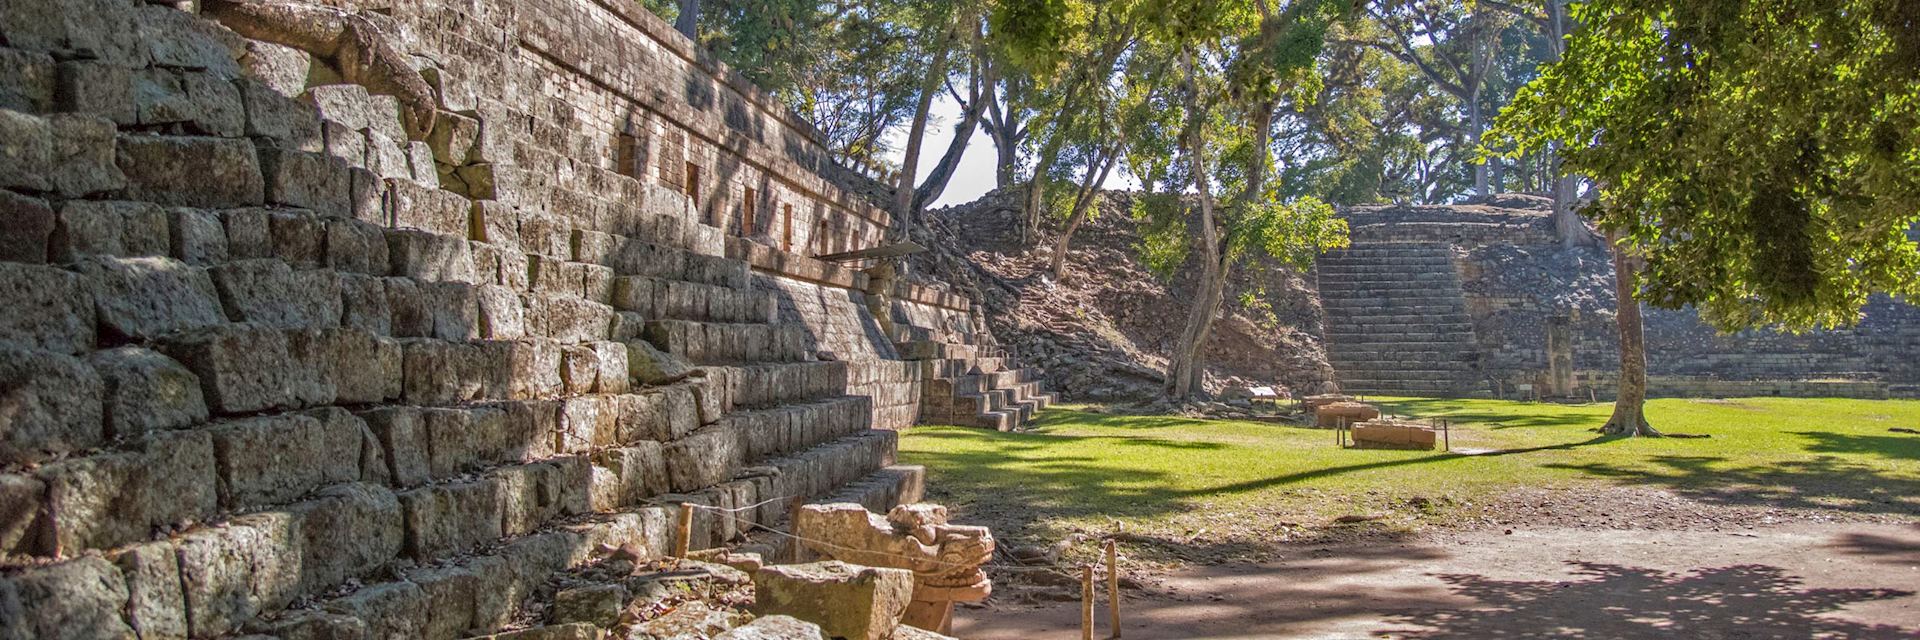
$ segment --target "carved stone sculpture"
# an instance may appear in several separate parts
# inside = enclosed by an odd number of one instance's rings
[[[424,140],[433,129],[438,101],[433,89],[409,63],[409,59],[393,46],[391,30],[376,23],[374,18],[339,9],[292,0],[202,0],[203,13],[244,37],[293,47],[331,62],[346,81],[364,86],[370,93],[394,96],[404,105],[408,135],[412,140]]]
[[[803,506],[794,516],[793,531],[810,550],[832,559],[859,565],[912,570],[915,580],[913,596],[902,622],[917,628],[944,633],[950,632],[954,602],[984,601],[991,593],[991,582],[981,568],[992,556],[996,545],[987,527],[950,525],[945,506],[924,503],[897,506],[884,518],[856,504],[841,503]]]

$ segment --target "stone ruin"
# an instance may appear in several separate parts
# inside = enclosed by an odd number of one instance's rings
[[[1360,448],[1376,448],[1430,450],[1436,447],[1439,437],[1438,432],[1430,426],[1393,418],[1380,418],[1354,423],[1349,427],[1354,446]]]
[[[898,345],[979,321],[971,302],[934,287],[879,278],[810,257],[878,245],[893,220],[864,196],[887,189],[831,161],[818,133],[634,3],[591,0],[325,0],[317,2],[10,0],[0,12],[0,524],[0,638],[455,638],[496,632],[526,616],[548,578],[629,547],[657,555],[675,546],[678,503],[733,509],[722,518],[703,511],[685,540],[694,550],[738,544],[756,527],[785,527],[794,499],[857,503],[882,511],[919,498],[923,470],[894,464],[896,432],[920,419],[928,381],[981,369],[947,353],[911,361]]]
[[[853,564],[908,570],[912,573],[911,603],[905,610],[904,624],[943,633],[950,632],[954,603],[984,601],[991,593],[991,584],[981,567],[993,557],[995,541],[985,527],[950,525],[945,507],[932,504],[897,505],[883,518],[855,504],[806,505],[795,515],[793,532],[812,553]]]

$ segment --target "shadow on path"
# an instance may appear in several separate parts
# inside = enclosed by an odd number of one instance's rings
[[[1677,573],[1594,562],[1569,562],[1578,578],[1571,581],[1506,581],[1468,574],[1438,575],[1455,593],[1480,603],[1473,609],[1443,609],[1391,616],[1389,622],[1423,627],[1417,631],[1381,632],[1404,638],[1482,640],[1537,638],[1609,639],[1614,638],[1738,638],[1749,640],[1797,640],[1809,638],[1911,639],[1915,630],[1823,616],[1853,604],[1902,597],[1913,593],[1894,589],[1854,589],[1804,588],[1801,580],[1776,567],[1750,564]]]

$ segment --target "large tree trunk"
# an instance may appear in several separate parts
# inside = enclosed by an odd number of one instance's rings
[[[1055,123],[1048,133],[1048,138],[1036,160],[1031,179],[1027,185],[1023,207],[1024,221],[1020,239],[1022,246],[1032,242],[1037,238],[1044,217],[1046,177],[1057,157],[1066,134],[1058,129],[1062,123]]]
[[[946,188],[963,157],[983,112],[983,82],[989,85],[993,80],[989,72],[983,64],[976,64],[972,74],[967,102],[953,139],[940,160],[931,171],[927,179],[914,192],[911,210],[916,217],[923,211],[927,204],[937,200]],[[975,56],[983,54],[976,32]]]
[[[1203,348],[1223,298],[1227,267],[1214,211],[1215,205],[1205,158],[1204,116],[1200,112],[1192,58],[1189,52],[1184,61],[1187,77],[1187,106],[1189,117],[1186,134],[1189,158],[1200,215],[1203,268],[1197,298],[1191,308],[1176,349],[1170,359],[1164,391],[1169,399],[1180,401],[1192,397],[1204,383]]]
[[[1639,303],[1635,295],[1635,284],[1638,262],[1626,249],[1624,241],[1616,236],[1610,239],[1615,265],[1616,312],[1621,358],[1617,396],[1613,413],[1602,430],[1603,434],[1621,436],[1661,436],[1659,432],[1651,427],[1644,413],[1647,388],[1647,361],[1644,337],[1644,324]]]
[[[1059,236],[1051,260],[1050,269],[1055,281],[1064,281],[1066,258],[1071,239],[1079,227],[1087,218],[1093,202],[1096,198],[1099,186],[1103,184],[1119,155],[1117,148],[1104,153],[1104,158],[1098,161],[1101,168],[1096,172],[1090,165],[1078,193],[1068,222]]]
[[[914,117],[910,129],[902,163],[901,174],[896,185],[894,214],[899,218],[897,223],[903,237],[916,221],[913,207],[919,157],[933,99],[945,77],[949,43],[949,31],[943,31],[936,42],[932,62],[922,83]]]
[[[679,9],[675,27],[679,32],[697,44],[699,43],[697,32],[702,0],[679,0]]]

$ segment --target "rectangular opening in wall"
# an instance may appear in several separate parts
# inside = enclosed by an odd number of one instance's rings
[[[686,162],[684,192],[689,198],[697,209],[701,205],[700,198],[701,167],[693,162]]]
[[[783,217],[782,250],[788,252],[792,252],[793,236],[793,211],[791,203],[783,205]]]
[[[741,218],[740,227],[742,236],[751,237],[755,232],[755,227],[757,192],[751,188],[746,188],[745,197],[741,210]]]

